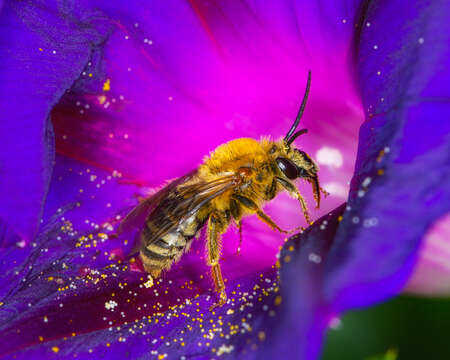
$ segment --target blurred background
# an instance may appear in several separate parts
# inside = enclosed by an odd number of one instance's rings
[[[409,296],[400,296],[388,302],[360,311],[353,311],[344,316],[335,327],[329,330],[322,356],[323,360],[351,359],[368,360],[400,360],[450,359],[450,299],[429,298]]]

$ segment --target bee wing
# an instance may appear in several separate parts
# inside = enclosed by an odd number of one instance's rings
[[[156,241],[166,234],[175,230],[180,224],[196,214],[198,210],[218,196],[236,187],[235,174],[230,175],[225,175],[208,182],[200,181],[184,184],[182,183],[175,188],[163,199],[159,203],[151,213],[149,219],[156,230],[152,231],[147,240],[147,245]]]
[[[146,219],[159,204],[162,200],[168,196],[177,186],[191,179],[197,172],[197,168],[187,174],[174,180],[144,200],[131,210],[121,222],[118,229],[119,233],[127,232],[133,230],[141,230]]]

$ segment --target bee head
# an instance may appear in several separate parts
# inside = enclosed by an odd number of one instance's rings
[[[320,205],[320,189],[318,175],[319,168],[307,153],[301,150],[294,148],[289,148],[290,151],[286,151],[285,155],[279,156],[275,159],[278,168],[284,176],[290,180],[294,180],[300,178],[302,178],[312,184],[313,194],[318,208]]]
[[[305,93],[299,110],[295,120],[293,124],[286,135],[283,140],[283,144],[285,152],[283,156],[277,157],[276,160],[278,167],[287,178],[291,180],[298,178],[313,178],[317,176],[318,167],[305,152],[292,147],[291,145],[296,138],[303,134],[307,133],[307,129],[303,129],[296,131],[297,128],[304,111],[307,101],[310,89],[311,81],[311,72],[309,70]]]
[[[304,111],[307,102],[311,81],[311,71],[309,71],[305,93],[299,111],[293,124],[283,140],[285,154],[276,158],[276,162],[279,169],[288,179],[293,180],[299,178],[303,178],[312,184],[314,195],[318,208],[320,204],[320,190],[317,173],[319,169],[318,167],[307,153],[301,150],[292,147],[291,145],[296,138],[303,134],[307,133],[307,129],[296,130]]]
[[[305,178],[306,180],[317,177],[318,167],[315,163],[307,153],[301,150],[294,148],[285,156],[281,156],[276,158],[276,162],[279,169],[288,179],[293,180],[299,178]]]

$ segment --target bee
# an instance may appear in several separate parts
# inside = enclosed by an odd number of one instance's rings
[[[160,190],[143,201],[128,214],[120,225],[122,229],[132,226],[140,229],[140,247],[139,254],[145,270],[154,278],[159,277],[163,270],[167,270],[189,249],[194,237],[198,236],[202,227],[207,226],[206,257],[218,297],[218,301],[211,309],[224,304],[227,299],[225,286],[220,267],[221,237],[233,222],[237,226],[242,244],[242,218],[254,214],[272,229],[285,233],[263,210],[263,205],[276,197],[279,192],[285,191],[299,201],[303,214],[309,224],[310,220],[306,203],[293,181],[300,178],[311,183],[316,206],[320,206],[320,193],[327,194],[319,185],[318,173],[319,168],[307,153],[292,146],[293,141],[301,135],[307,133],[306,129],[296,130],[305,108],[311,84],[311,72],[309,71],[305,93],[295,121],[284,138],[276,142],[264,137],[259,140],[249,138],[239,138],[221,145],[203,159],[203,163],[195,170],[169,183]]]

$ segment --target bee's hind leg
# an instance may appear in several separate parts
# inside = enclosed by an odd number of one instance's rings
[[[224,281],[223,279],[219,262],[221,250],[221,234],[226,227],[226,222],[225,218],[220,216],[217,212],[213,212],[210,216],[208,222],[207,254],[207,259],[208,263],[211,267],[211,273],[215,285],[215,289],[219,294],[219,301],[210,307],[210,311],[225,304],[227,298]]]

